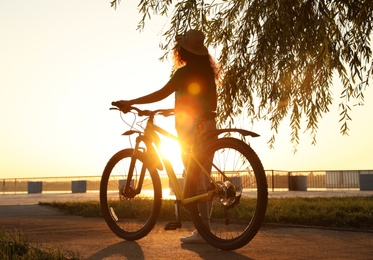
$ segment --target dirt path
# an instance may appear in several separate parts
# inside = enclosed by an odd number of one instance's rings
[[[45,246],[78,253],[85,259],[174,259],[178,258],[189,259],[209,259],[214,260],[225,259],[370,259],[373,255],[373,233],[328,230],[304,228],[263,227],[255,238],[246,246],[238,250],[227,252],[218,250],[208,245],[184,245],[179,243],[179,237],[186,235],[192,230],[192,224],[183,222],[183,228],[175,231],[163,231],[164,226],[160,224],[146,237],[135,242],[124,241],[113,234],[108,228],[103,219],[93,218],[88,218],[66,215],[55,209],[38,205],[0,206],[0,226],[11,228],[15,227],[28,236],[33,243]]]

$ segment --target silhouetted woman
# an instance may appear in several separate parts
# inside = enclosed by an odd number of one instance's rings
[[[128,107],[133,104],[143,104],[156,102],[164,99],[175,92],[175,124],[182,152],[182,156],[185,168],[188,168],[189,163],[189,159],[186,155],[194,139],[198,140],[194,143],[203,147],[202,137],[205,132],[216,128],[215,115],[217,104],[217,98],[216,81],[218,78],[218,70],[216,65],[204,44],[204,34],[198,30],[188,30],[185,35],[180,35],[176,36],[176,43],[173,52],[174,68],[174,72],[171,78],[165,86],[158,90],[150,94],[134,99],[126,101],[122,100],[114,103],[120,107]],[[185,243],[198,243],[204,241],[195,230],[191,236],[179,239]],[[200,174],[200,181],[198,179],[197,192],[201,192],[205,191],[209,181],[204,174]],[[199,205],[201,214],[208,216],[210,207],[206,202],[204,207]]]

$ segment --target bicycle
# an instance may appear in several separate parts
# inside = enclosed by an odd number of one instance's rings
[[[142,130],[134,129],[134,122],[129,130],[122,135],[130,136],[137,135],[134,147],[121,150],[111,157],[103,172],[100,185],[100,203],[103,216],[110,229],[118,236],[126,240],[137,240],[147,235],[155,225],[161,209],[162,199],[162,190],[160,177],[158,171],[165,169],[175,194],[175,221],[168,223],[164,229],[169,230],[174,230],[182,227],[180,216],[180,207],[184,207],[190,214],[194,225],[202,237],[211,245],[222,250],[233,250],[244,246],[252,240],[257,233],[264,219],[267,206],[268,196],[267,181],[261,161],[252,148],[241,139],[230,137],[224,137],[218,138],[219,135],[236,132],[243,136],[258,137],[256,133],[241,129],[219,129],[210,131],[209,135],[214,136],[210,144],[197,156],[192,147],[189,154],[194,166],[186,170],[184,188],[180,185],[171,163],[168,159],[160,157],[159,152],[161,143],[160,134],[168,138],[177,140],[177,137],[155,124],[154,119],[156,115],[167,116],[173,115],[173,109],[143,110],[132,106],[124,111],[119,108],[110,108],[119,110],[123,113],[133,113],[135,117],[134,121],[138,122],[138,117],[146,117],[139,122],[147,122]],[[197,193],[194,182],[193,174],[203,174],[209,179],[210,185],[203,193]],[[200,204],[209,203],[209,212],[204,214],[200,208]]]

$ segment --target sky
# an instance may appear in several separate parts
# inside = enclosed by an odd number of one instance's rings
[[[109,158],[116,152],[126,147],[126,140],[121,135],[127,128],[121,120],[118,112],[109,110],[111,101],[134,98],[157,90],[166,83],[170,75],[171,63],[157,60],[163,55],[159,45],[167,18],[153,18],[141,33],[136,29],[139,18],[135,1],[123,1],[117,10],[110,7],[110,1],[88,0],[49,1],[45,0],[10,1],[0,0],[0,178],[19,178],[69,176],[100,176]],[[293,153],[288,122],[284,121],[276,138],[275,149],[270,149],[267,143],[271,136],[268,122],[261,122],[249,128],[262,136],[252,140],[251,145],[261,159],[266,170],[304,171],[313,170],[373,170],[372,150],[373,144],[373,121],[370,113],[373,109],[373,90],[370,86],[365,93],[365,105],[352,107],[349,137],[339,134],[340,128],[338,107],[340,88],[337,83],[332,89],[335,94],[334,103],[327,114],[320,120],[316,146],[311,144],[311,140],[307,133],[301,135],[297,153]],[[148,108],[171,108],[173,101],[171,97]],[[173,117],[164,122],[167,130],[173,131]]]

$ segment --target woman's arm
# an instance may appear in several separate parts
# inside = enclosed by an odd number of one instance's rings
[[[164,87],[150,94],[134,99],[127,101],[130,102],[132,104],[144,104],[157,102],[164,99],[170,95],[174,92],[175,92],[175,88],[173,84],[170,82],[168,82]]]
[[[114,105],[122,108],[131,106],[133,104],[142,104],[153,103],[164,99],[173,93],[176,89],[174,84],[170,80],[164,87],[152,93],[135,99],[129,100],[122,100],[111,103]]]

